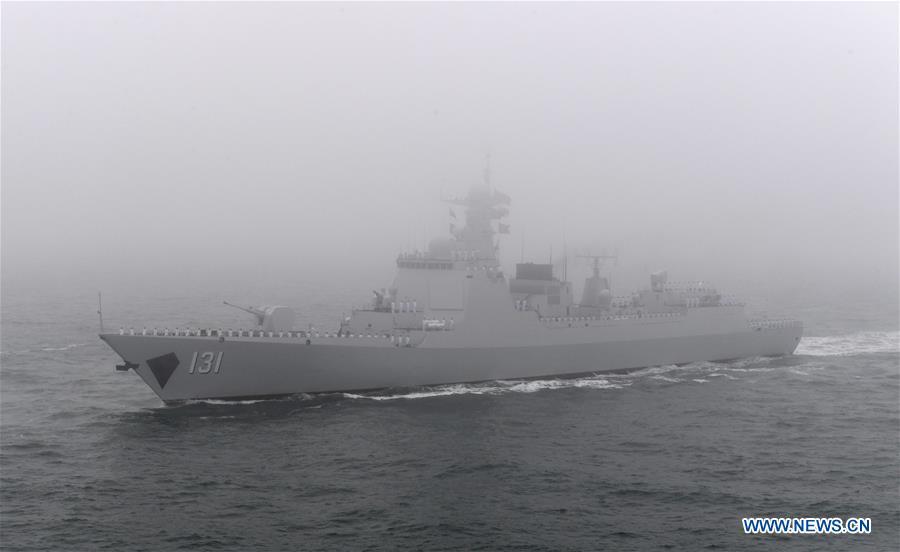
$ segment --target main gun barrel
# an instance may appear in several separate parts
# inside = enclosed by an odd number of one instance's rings
[[[265,311],[254,307],[245,307],[227,302],[228,301],[223,301],[224,304],[241,310],[251,314],[258,318],[258,323],[262,326],[266,313]]]
[[[292,329],[295,321],[295,314],[293,310],[285,306],[262,306],[256,307],[250,306],[246,307],[223,301],[224,304],[241,310],[255,316],[259,325],[266,331],[287,331]]]

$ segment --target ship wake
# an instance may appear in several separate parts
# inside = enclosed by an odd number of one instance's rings
[[[382,394],[378,393],[366,394],[343,393],[344,398],[357,399],[366,399],[380,401],[403,400],[462,395],[497,395],[511,393],[534,393],[539,391],[572,388],[601,389],[619,389],[629,386],[631,382],[610,382],[605,375],[568,379],[510,380],[501,380],[483,383],[463,384],[453,384],[427,387],[412,391],[393,394]]]
[[[848,356],[877,353],[895,353],[900,352],[900,331],[865,331],[844,335],[817,337],[804,337],[794,353],[798,355],[819,356]]]

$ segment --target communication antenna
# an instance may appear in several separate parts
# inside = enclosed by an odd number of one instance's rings
[[[599,255],[575,255],[579,258],[584,258],[593,259],[593,276],[598,277],[600,268],[602,265],[601,261],[604,261],[608,259],[613,259],[617,265],[618,254],[608,255],[605,251]]]
[[[484,172],[484,183],[489,189],[491,185],[491,155],[489,151],[486,155],[485,167]]]
[[[98,292],[98,309],[97,313],[99,318],[100,329],[101,333],[105,333],[102,315],[102,297],[101,292]]]

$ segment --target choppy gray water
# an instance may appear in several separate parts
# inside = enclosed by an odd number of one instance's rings
[[[93,296],[6,295],[3,299],[0,547],[4,550],[136,550],[359,549],[614,550],[685,549],[900,550],[900,359],[896,311],[799,305],[808,333],[796,356],[649,368],[625,375],[607,375],[570,380],[510,381],[389,391],[364,395],[339,394],[255,402],[201,402],[166,409],[133,373],[114,373],[115,356],[96,337]],[[872,535],[767,537],[743,535],[741,516],[871,516]],[[121,319],[172,325],[199,323],[224,316],[213,296],[196,298],[154,297],[116,306]],[[328,313],[332,300],[320,300],[303,310],[311,316]]]

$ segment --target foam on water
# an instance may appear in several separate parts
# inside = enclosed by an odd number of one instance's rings
[[[384,394],[376,392],[369,394],[341,393],[342,397],[350,399],[365,399],[379,401],[385,401],[403,399],[409,400],[462,395],[498,395],[508,393],[534,393],[540,391],[578,388],[604,390],[625,388],[641,381],[656,381],[674,384],[685,383],[709,383],[711,377],[718,377],[730,380],[739,380],[743,374],[770,372],[784,368],[780,366],[771,364],[778,359],[774,357],[753,357],[726,362],[712,362],[704,361],[680,365],[666,365],[649,367],[622,373],[607,373],[578,378],[553,378],[534,380],[502,380],[479,383],[430,386],[407,392]]]
[[[62,346],[54,346],[45,344],[41,345],[39,349],[27,349],[4,351],[0,351],[0,355],[26,355],[30,353],[36,353],[40,351],[45,352],[50,352],[67,351],[76,348],[88,345],[88,343],[70,343]]]
[[[618,380],[631,381],[645,379],[664,381],[672,383],[683,382],[687,379],[704,378],[711,376],[725,377],[729,379],[737,379],[726,372],[764,372],[776,370],[776,366],[769,366],[773,358],[769,357],[752,357],[726,362],[715,362],[703,361],[680,365],[667,365],[644,368],[629,372],[617,374],[609,374],[605,376]],[[709,381],[704,379],[701,383]]]
[[[900,352],[900,331],[864,331],[850,334],[833,336],[817,336],[803,337],[795,353],[799,355],[820,356],[847,356],[872,353]]]
[[[457,384],[429,387],[422,390],[388,395],[343,393],[344,398],[357,399],[365,399],[381,401],[402,399],[406,400],[461,395],[497,395],[507,393],[534,393],[539,391],[572,388],[605,389],[619,389],[630,385],[630,383],[612,383],[600,376],[571,379],[524,380],[502,380],[484,383],[468,384]]]
[[[628,378],[635,378],[649,376],[660,376],[675,371],[680,371],[691,365],[682,365],[682,366],[671,364],[673,365],[666,365],[643,368],[631,372],[620,374],[615,374],[611,377]]]
[[[198,404],[221,405],[247,405],[261,403],[267,403],[272,402],[273,399],[269,398],[264,398],[260,399],[239,400],[219,399],[206,399],[187,401],[184,404]]]
[[[87,345],[87,343],[71,343],[61,347],[56,347],[48,346],[41,349],[43,351],[63,351]]]
[[[502,380],[480,383],[430,386],[421,389],[389,394],[374,393],[370,394],[341,393],[344,398],[383,401],[403,399],[408,400],[463,395],[498,395],[508,393],[534,393],[539,391],[580,388],[601,390],[620,389],[641,381],[658,381],[675,384],[682,383],[710,383],[709,377],[721,377],[731,380],[741,379],[728,373],[770,372],[779,368],[769,365],[773,358],[765,357],[754,357],[725,363],[717,362],[698,362],[682,365],[666,365],[649,367],[623,373],[608,373],[578,378],[559,378],[532,380]]]

